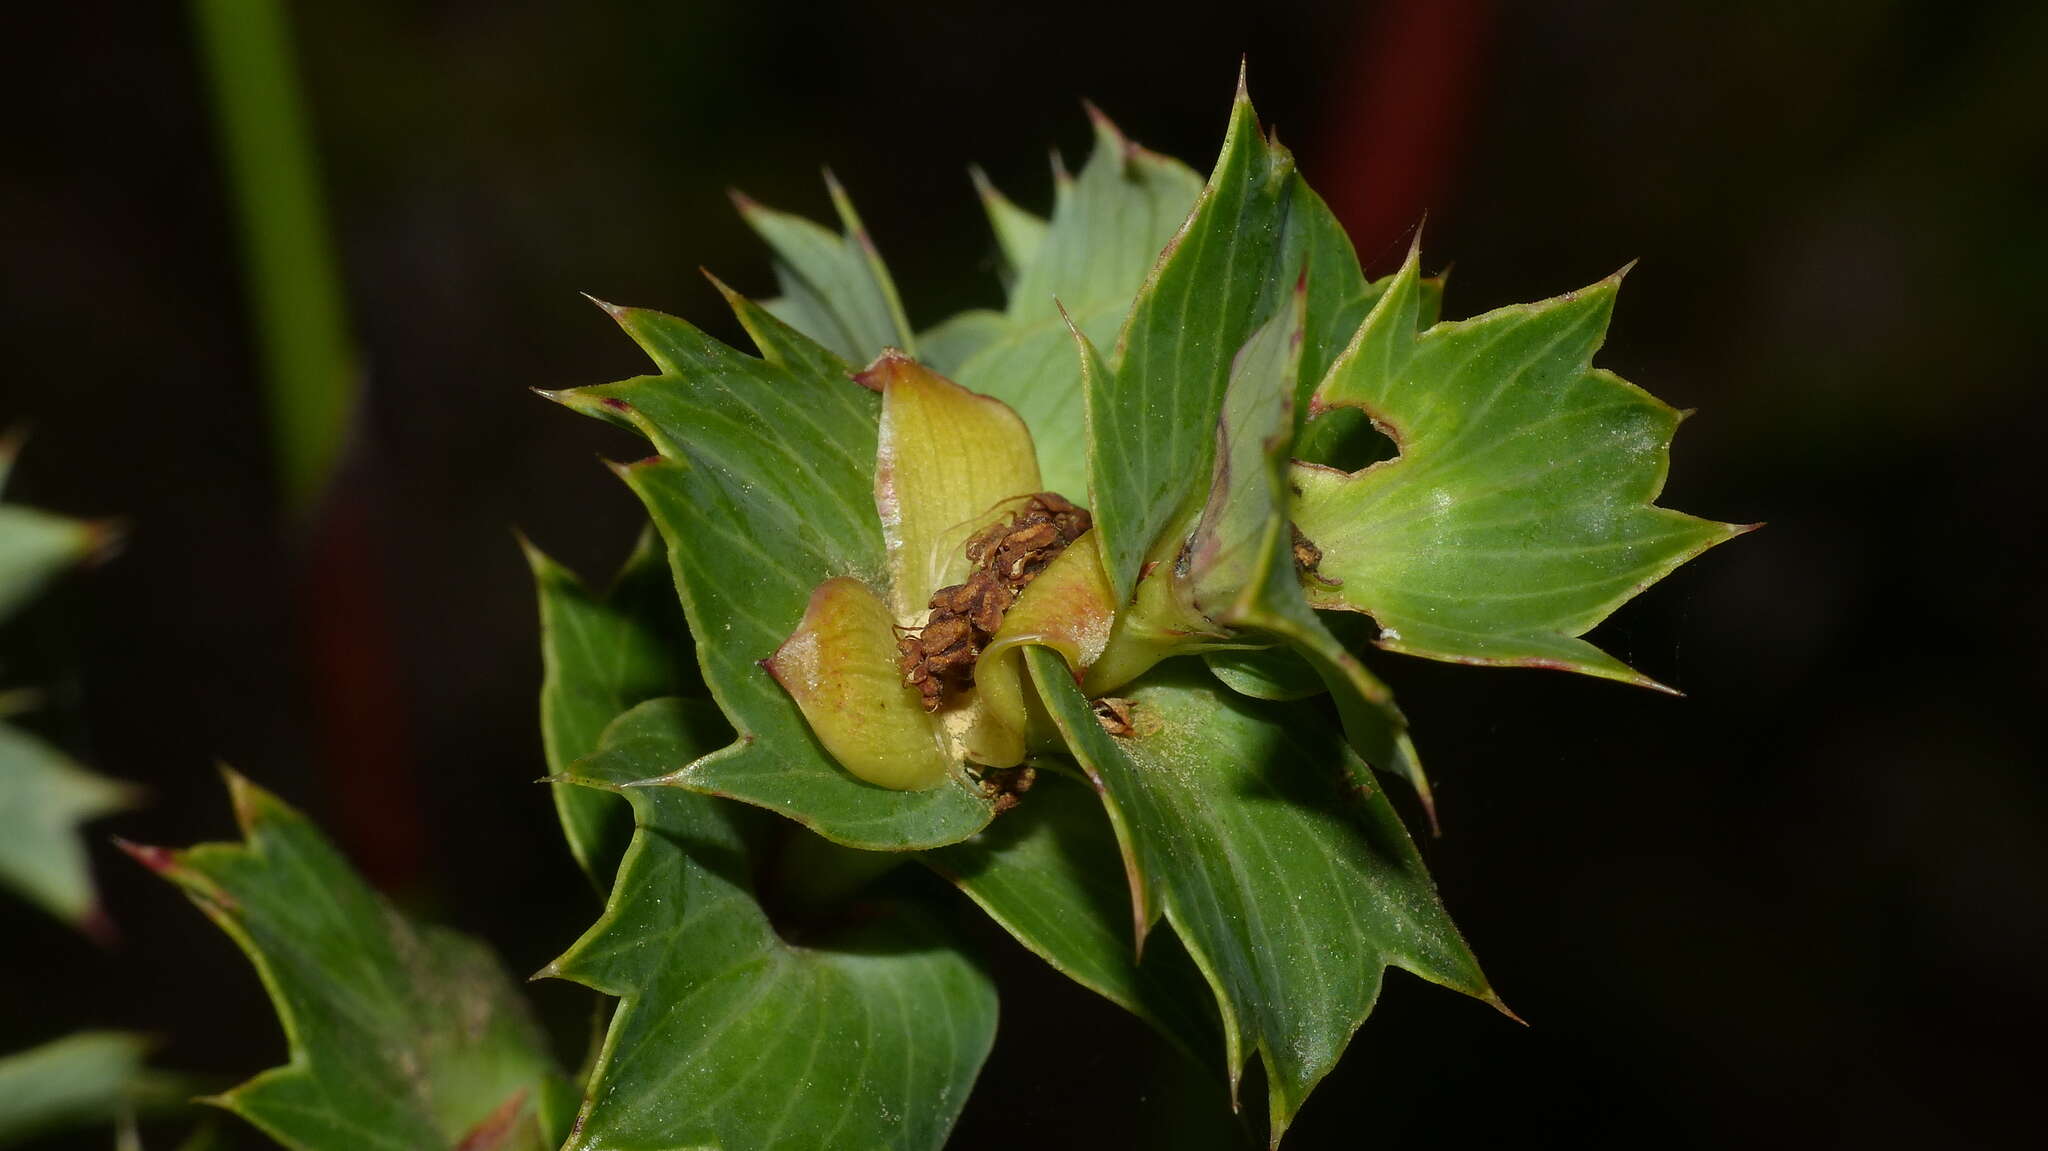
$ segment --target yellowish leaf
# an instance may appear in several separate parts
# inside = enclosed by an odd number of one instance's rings
[[[851,774],[872,784],[898,790],[920,790],[938,785],[948,777],[949,759],[940,749],[933,724],[898,671],[895,635],[889,610],[872,590],[856,579],[842,577],[826,580],[814,591],[798,628],[764,664],[769,672],[795,701],[815,734],[834,759]]]

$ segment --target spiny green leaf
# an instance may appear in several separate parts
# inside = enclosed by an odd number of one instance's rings
[[[848,847],[901,850],[955,843],[988,823],[990,804],[963,779],[909,793],[862,782],[842,769],[821,746],[791,698],[760,665],[797,627],[815,588],[829,578],[845,576],[886,587],[882,529],[872,496],[880,397],[850,381],[845,363],[736,294],[729,298],[766,358],[757,359],[725,347],[683,321],[640,309],[611,310],[665,374],[556,394],[569,406],[634,427],[652,440],[662,456],[621,470],[664,538],[708,687],[739,735],[733,745],[693,762],[662,765],[666,782],[769,807]]]
[[[1381,626],[1380,647],[1455,662],[1560,668],[1652,687],[1662,687],[1579,637],[1628,599],[1708,547],[1748,530],[1652,506],[1667,473],[1669,443],[1682,414],[1590,361],[1605,334],[1620,277],[1556,298],[1418,330],[1422,301],[1417,253],[1412,250],[1405,266],[1316,391],[1316,407],[1361,407],[1397,441],[1399,456],[1352,475],[1308,464],[1293,469],[1295,522],[1323,550],[1322,579],[1307,584],[1313,605],[1368,612]]]
[[[415,925],[371,891],[305,817],[236,774],[228,773],[229,792],[245,842],[204,844],[181,850],[129,846],[130,854],[178,886],[239,945],[258,970],[285,1032],[291,1059],[208,1101],[237,1114],[295,1151],[407,1151],[454,1146],[483,1131],[497,1134],[496,1148],[551,1148],[566,1128],[565,1085],[525,1005],[486,946],[452,931]]]
[[[916,344],[890,275],[842,187],[827,172],[826,182],[844,231],[839,236],[803,217],[768,209],[742,196],[734,196],[741,215],[774,252],[774,270],[783,295],[765,305],[768,311],[849,362],[864,362],[891,345],[915,354]]]
[[[1055,769],[1040,768],[1036,782],[1019,807],[967,842],[923,854],[923,862],[955,884],[1024,946],[1085,987],[1140,1016],[1198,1059],[1213,1051],[1219,1025],[1199,973],[1175,938],[1153,939],[1139,962],[1129,890],[1114,834],[1099,799],[1086,784]]]
[[[1397,277],[1391,274],[1369,283],[1359,297],[1334,312],[1328,326],[1318,338],[1313,325],[1297,384],[1296,420],[1299,428],[1292,454],[1295,459],[1355,471],[1393,455],[1392,445],[1361,409],[1342,407],[1315,412],[1310,398],[1336,356],[1342,352],[1368,313]],[[1441,276],[1422,279],[1419,321],[1425,327],[1439,321],[1445,279]]]
[[[1128,690],[1134,734],[1119,739],[1104,731],[1058,656],[1035,648],[1026,653],[1035,683],[1069,746],[1103,791],[1131,867],[1162,898],[1166,916],[1212,984],[1222,1012],[1233,1077],[1252,1050],[1259,1052],[1269,1081],[1269,1114],[1275,1143],[1307,1095],[1335,1063],[1376,999],[1384,966],[1395,966],[1490,1002],[1498,1002],[1440,902],[1420,858],[1386,799],[1340,736],[1313,706],[1265,703],[1232,695],[1186,660],[1170,661]]]
[[[134,787],[90,773],[40,739],[0,723],[0,883],[75,926],[90,923],[96,908],[87,854],[76,829],[85,822],[135,805],[140,795]]]
[[[699,692],[703,684],[691,658],[691,644],[663,551],[652,531],[644,533],[606,595],[595,595],[571,572],[522,539],[535,581],[540,608],[543,681],[540,696],[543,751],[550,774],[558,774],[595,749],[602,732],[617,715],[645,699]],[[608,885],[631,832],[630,814],[626,805],[606,793],[579,788],[552,788],[555,807],[573,856],[595,884]]]
[[[622,715],[606,733],[601,750],[574,768],[581,783],[619,789],[633,806],[639,826],[603,918],[543,974],[571,979],[622,998],[586,1092],[569,1151],[661,1151],[693,1147],[936,1148],[944,1142],[992,1042],[997,1008],[992,985],[929,921],[900,903],[859,908],[846,928],[806,938],[801,948],[782,941],[755,900],[748,878],[754,813],[716,799],[669,788],[624,786],[714,746],[724,727],[714,709],[695,701],[655,700]]]
[[[1199,176],[1180,162],[1145,149],[1129,140],[1106,116],[1089,107],[1096,141],[1089,159],[1057,204],[1049,225],[1009,295],[1007,314],[1018,324],[1051,323],[1059,327],[1056,301],[1071,313],[1089,313],[1101,308],[1128,308],[1161,251],[1185,220],[1203,185]]]
[[[1216,426],[1233,358],[1262,319],[1261,302],[1275,303],[1270,285],[1292,194],[1293,160],[1285,150],[1261,136],[1249,98],[1240,82],[1221,156],[1191,215],[1140,290],[1121,331],[1109,373],[1089,386],[1086,395],[1090,495],[1106,568],[1119,602],[1129,597],[1143,563],[1163,533],[1206,488]],[[1298,269],[1286,270],[1289,284]]]
[[[1294,408],[1299,363],[1313,351],[1305,337],[1311,292],[1304,272],[1288,304],[1256,332],[1235,361],[1217,432],[1217,448],[1209,498],[1174,578],[1183,582],[1193,605],[1208,618],[1233,629],[1279,639],[1303,654],[1328,685],[1353,747],[1375,768],[1404,776],[1415,788],[1434,826],[1435,814],[1431,788],[1390,691],[1336,638],[1310,608],[1298,578],[1295,542],[1289,520],[1288,451],[1295,434]]]
[[[970,312],[937,328],[962,348],[962,330],[972,330],[983,341],[969,356],[949,347],[939,359],[926,347],[926,359],[967,388],[1002,399],[1021,415],[1033,434],[1046,487],[1080,501],[1087,493],[1085,414],[1080,373],[1060,307],[1091,337],[1107,344],[1121,326],[1138,289],[1200,192],[1202,180],[1182,163],[1134,145],[1105,117],[1090,107],[1096,144],[1078,176],[1061,182],[1052,218],[1035,237],[1025,217],[984,182],[980,186],[1001,246],[1018,270],[999,331]]]

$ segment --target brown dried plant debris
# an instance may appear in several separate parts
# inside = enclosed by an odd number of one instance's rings
[[[1298,577],[1309,579],[1328,587],[1341,587],[1343,581],[1322,575],[1318,570],[1323,557],[1322,551],[1295,525],[1290,523],[1292,553]]]
[[[972,685],[974,661],[992,637],[1018,594],[1077,538],[1092,526],[1091,514],[1056,493],[1042,492],[1025,497],[1019,509],[976,533],[964,544],[965,555],[974,566],[967,582],[939,589],[928,602],[931,612],[926,625],[898,638],[899,664],[905,683],[918,690],[925,711],[938,711],[949,694]]]
[[[1030,790],[1035,782],[1036,769],[1028,764],[1013,767],[985,769],[979,777],[980,789],[992,802],[993,812],[999,815],[1016,807],[1021,803],[1021,796]]]
[[[1114,737],[1128,737],[1134,734],[1131,702],[1123,698],[1106,696],[1093,701],[1091,706],[1099,722],[1106,732]]]

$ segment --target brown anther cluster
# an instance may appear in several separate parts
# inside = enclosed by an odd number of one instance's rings
[[[1018,806],[1022,794],[1029,791],[1035,782],[1036,769],[1026,764],[1015,767],[986,770],[979,778],[981,790],[992,802],[993,812],[999,815]]]
[[[939,589],[931,598],[929,622],[915,634],[899,637],[899,664],[907,684],[917,689],[926,711],[938,711],[948,693],[971,685],[974,663],[1017,596],[1055,557],[1092,525],[1090,513],[1053,492],[1042,492],[1027,497],[1019,510],[989,525],[965,542],[965,555],[975,568],[966,582]]]
[[[1128,737],[1134,733],[1130,700],[1117,697],[1101,697],[1092,702],[1091,708],[1104,730],[1113,737]]]

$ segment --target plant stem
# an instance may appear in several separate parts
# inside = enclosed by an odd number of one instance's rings
[[[355,361],[286,14],[281,0],[192,0],[195,32],[211,90],[222,156],[238,211],[251,322],[261,346],[275,463],[284,509],[295,517],[308,512],[333,471],[343,446],[358,384]]]

